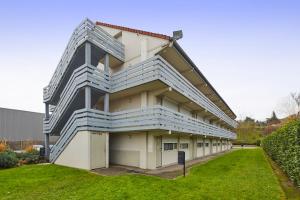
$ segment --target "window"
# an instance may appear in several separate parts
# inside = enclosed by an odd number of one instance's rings
[[[220,146],[220,143],[218,143],[218,146]]]
[[[205,143],[205,146],[208,147],[209,147],[209,143]]]
[[[177,143],[173,143],[173,148],[176,149],[177,149]]]
[[[197,143],[197,147],[199,148],[203,147],[203,143]]]
[[[178,149],[177,148],[177,143],[164,143],[164,149],[165,151],[170,150]]]
[[[188,143],[181,143],[180,145],[180,149],[188,149]]]

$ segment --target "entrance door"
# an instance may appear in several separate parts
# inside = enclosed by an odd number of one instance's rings
[[[162,136],[158,136],[160,137],[156,137],[156,167],[161,167],[162,165]]]

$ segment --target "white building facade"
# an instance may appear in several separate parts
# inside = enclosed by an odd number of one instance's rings
[[[48,86],[44,88],[44,100],[46,111],[44,126],[45,142],[47,147],[50,136],[59,136],[58,141],[51,149],[47,148],[46,152],[51,162],[62,165],[85,169],[91,169],[107,167],[111,164],[131,166],[147,169],[153,169],[177,163],[177,151],[185,151],[187,161],[231,149],[231,141],[237,137],[233,131],[237,124],[235,115],[229,107],[178,44],[173,38],[165,35],[98,22],[94,23],[87,19],[82,22],[74,31],[58,66]]]

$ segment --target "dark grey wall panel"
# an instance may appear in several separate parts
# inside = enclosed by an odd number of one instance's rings
[[[2,108],[0,108],[0,139],[4,139],[10,141],[33,140],[44,140],[44,135],[42,130],[44,113],[39,113],[17,110]]]

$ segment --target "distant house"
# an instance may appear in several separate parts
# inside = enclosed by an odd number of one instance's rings
[[[17,149],[21,149],[24,145],[29,143],[36,144],[44,144],[43,125],[43,119],[44,115],[43,113],[39,113],[19,110],[3,108],[0,108],[0,141],[4,141],[9,143],[12,148]]]

